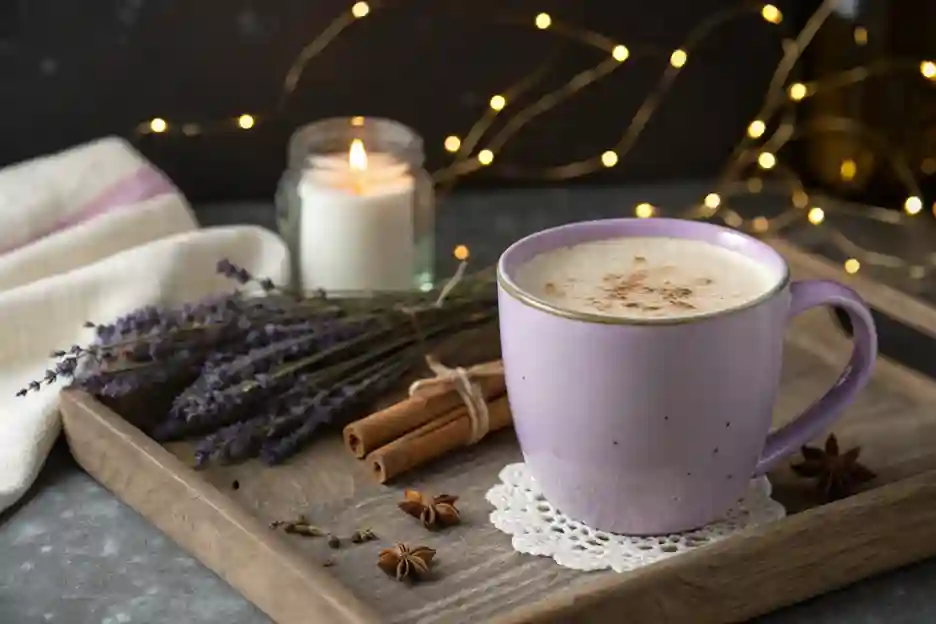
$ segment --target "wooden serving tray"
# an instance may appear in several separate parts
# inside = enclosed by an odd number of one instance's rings
[[[936,553],[936,382],[881,357],[872,382],[834,429],[843,447],[862,445],[862,460],[879,474],[866,491],[842,501],[817,507],[809,482],[796,478],[786,466],[771,474],[776,496],[792,513],[788,518],[631,573],[581,573],[559,567],[550,559],[514,553],[508,537],[488,524],[489,505],[483,497],[505,464],[522,459],[512,432],[503,432],[388,486],[376,485],[366,466],[345,452],[338,434],[325,436],[290,464],[270,469],[257,463],[192,471],[188,445],[159,446],[118,414],[82,392],[66,392],[63,397],[64,428],[73,454],[86,471],[281,624],[326,622],[330,624],[480,622],[624,622],[638,624],[738,622]],[[779,402],[774,413],[777,425],[790,419],[831,384],[848,356],[851,345],[826,311],[813,311],[799,318],[790,330]],[[847,280],[881,312],[936,337],[936,311],[897,292],[860,277],[847,277],[836,267],[778,241],[775,245],[789,259],[796,278],[817,277]],[[465,524],[435,535],[396,508],[404,486],[459,495]],[[436,579],[410,588],[386,577],[375,565],[379,550],[396,541],[437,548]],[[360,528],[371,528],[381,540],[332,550],[323,538],[304,538],[270,530],[269,521],[293,517],[305,512],[314,523],[345,536]]]

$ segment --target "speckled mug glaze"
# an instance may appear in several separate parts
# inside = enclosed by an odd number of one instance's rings
[[[547,498],[564,513],[598,530],[635,535],[667,534],[693,529],[719,518],[742,494],[750,477],[764,473],[830,425],[869,380],[877,353],[876,331],[868,307],[853,290],[832,281],[790,282],[788,264],[771,246],[736,231],[705,223],[668,219],[617,219],[575,223],[535,233],[509,246],[498,262],[500,330],[509,401],[524,458]],[[780,277],[775,287],[757,300],[737,308],[694,318],[633,321],[567,311],[531,296],[513,281],[518,268],[538,253],[587,241],[630,236],[661,236],[701,240],[735,250],[776,270]],[[817,306],[835,306],[847,312],[854,328],[855,343],[851,359],[835,385],[793,422],[770,433],[772,410],[780,379],[785,329],[790,317]]]

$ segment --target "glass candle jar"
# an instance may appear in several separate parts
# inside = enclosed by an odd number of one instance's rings
[[[281,179],[276,200],[278,227],[291,252],[294,284],[306,290],[318,289],[343,294],[430,289],[433,283],[435,198],[431,177],[424,168],[423,140],[412,129],[395,121],[379,118],[352,117],[325,119],[299,128],[291,137],[288,154],[289,167]]]

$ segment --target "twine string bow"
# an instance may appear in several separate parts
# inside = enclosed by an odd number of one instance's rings
[[[490,420],[487,402],[481,387],[476,381],[480,378],[503,375],[503,366],[501,361],[486,362],[467,368],[460,367],[450,368],[431,355],[426,355],[426,364],[436,377],[417,380],[409,387],[409,396],[416,396],[442,385],[452,388],[457,392],[467,408],[471,432],[468,445],[475,444],[490,431]]]
[[[445,301],[445,300],[452,291],[461,281],[464,277],[468,265],[467,261],[462,261],[459,265],[455,273],[446,283],[441,290],[437,299],[433,305],[438,308],[442,307]]]
[[[433,308],[443,308],[446,299],[454,289],[463,279],[467,270],[467,261],[462,261],[459,265],[455,273],[443,286],[437,298],[433,303],[416,306],[412,306],[400,304],[394,306],[395,309],[407,315],[412,322],[416,331],[417,335],[421,335],[416,319],[416,313],[422,310]]]

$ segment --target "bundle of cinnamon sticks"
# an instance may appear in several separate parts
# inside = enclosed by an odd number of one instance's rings
[[[354,456],[367,462],[378,482],[384,483],[403,473],[423,465],[456,449],[477,442],[484,434],[512,425],[512,419],[507,400],[502,364],[499,360],[464,369],[449,369],[431,358],[426,358],[436,377],[418,382],[410,388],[410,396],[402,401],[346,426],[343,432],[346,447]],[[480,415],[477,402],[483,399],[485,404]],[[474,398],[474,403],[467,397],[466,392]]]

